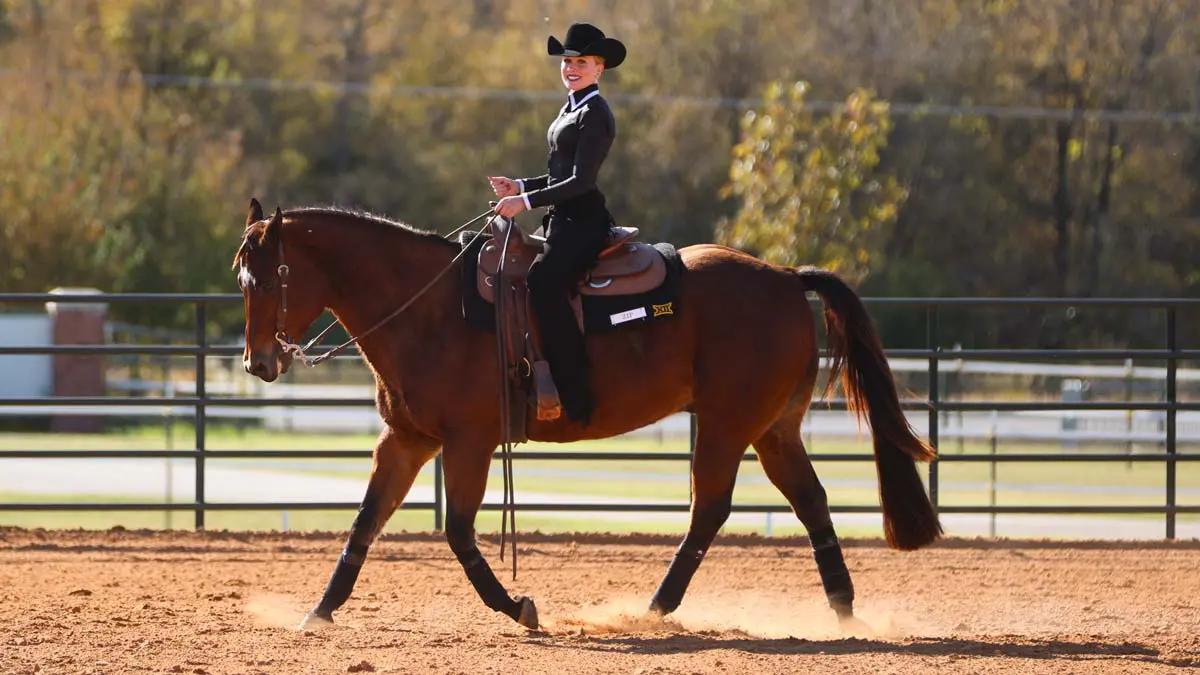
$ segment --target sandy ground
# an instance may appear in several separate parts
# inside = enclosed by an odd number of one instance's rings
[[[724,537],[712,548],[678,613],[664,622],[640,616],[678,543],[675,537],[522,534],[517,581],[490,536],[480,545],[510,591],[535,597],[544,626],[532,633],[482,606],[438,534],[389,535],[376,545],[351,598],[330,628],[303,632],[294,626],[323,589],[341,545],[341,534],[71,532],[0,529],[0,673],[189,673],[195,675],[279,673],[797,673],[1155,673],[1200,668],[1200,542],[1154,543],[948,540],[918,553],[895,553],[875,541],[846,541],[846,554],[858,592],[859,614],[873,633],[842,635],[825,602],[805,540]]]

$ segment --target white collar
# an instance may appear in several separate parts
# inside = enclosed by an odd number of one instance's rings
[[[584,96],[580,101],[576,102],[574,99],[575,92],[570,92],[568,96],[568,103],[571,111],[576,110],[590,99],[600,93],[598,85],[592,85],[597,87]]]

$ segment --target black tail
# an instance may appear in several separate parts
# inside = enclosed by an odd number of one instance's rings
[[[942,529],[913,460],[930,461],[936,458],[936,451],[917,436],[903,413],[891,371],[875,326],[856,292],[834,273],[811,267],[802,267],[795,271],[809,289],[820,295],[825,306],[823,312],[831,360],[830,374],[826,394],[830,392],[840,374],[849,407],[860,419],[866,418],[872,431],[879,484],[885,536],[890,547],[903,550],[913,550],[930,544],[941,536]]]

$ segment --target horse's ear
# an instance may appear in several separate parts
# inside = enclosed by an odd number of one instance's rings
[[[259,202],[255,198],[251,198],[247,217],[246,226],[248,227],[254,223],[262,220],[264,216],[262,208]]]
[[[277,206],[276,212],[272,216],[264,232],[263,239],[264,241],[270,238],[278,236],[282,223],[283,217],[282,210]]]

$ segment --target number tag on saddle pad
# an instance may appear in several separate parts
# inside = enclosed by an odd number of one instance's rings
[[[616,325],[647,317],[647,311],[643,306],[630,310],[610,315],[611,324]]]

